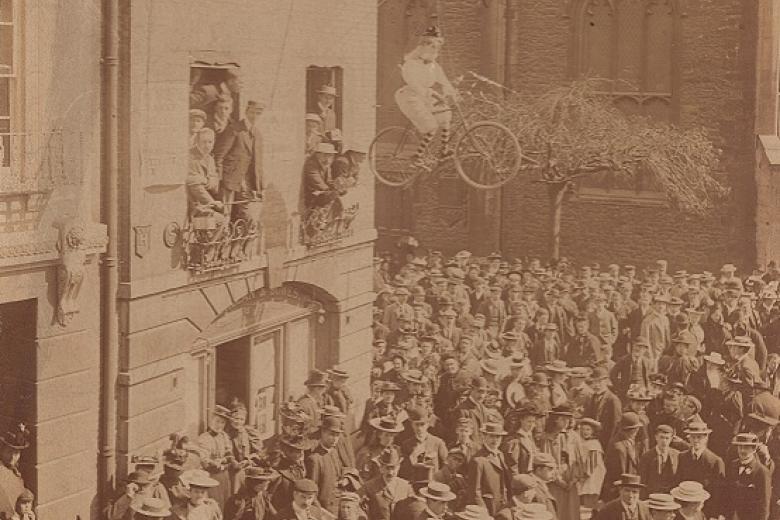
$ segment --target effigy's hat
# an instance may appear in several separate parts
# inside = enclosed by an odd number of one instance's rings
[[[437,25],[432,25],[427,27],[425,31],[420,35],[423,37],[427,37],[442,38],[443,36],[442,32]]]

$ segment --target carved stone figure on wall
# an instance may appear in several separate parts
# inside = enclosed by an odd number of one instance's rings
[[[77,223],[63,229],[60,247],[61,253],[61,263],[58,268],[58,292],[57,321],[63,326],[67,325],[79,310],[77,299],[84,280],[85,266],[87,260],[84,248],[85,242],[85,228]]]

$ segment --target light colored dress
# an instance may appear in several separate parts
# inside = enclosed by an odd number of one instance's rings
[[[441,66],[435,61],[427,62],[411,53],[409,54],[401,67],[401,74],[406,84],[395,93],[395,99],[401,111],[412,123],[419,132],[424,134],[434,132],[441,126],[448,125],[451,119],[451,112],[442,112],[434,115],[435,99],[433,93],[433,86],[438,84],[442,86],[446,94],[454,93],[454,89],[449,82]]]
[[[583,458],[584,472],[587,477],[578,484],[580,495],[599,495],[606,475],[606,470],[604,460],[604,451],[598,439],[594,438],[582,441]]]

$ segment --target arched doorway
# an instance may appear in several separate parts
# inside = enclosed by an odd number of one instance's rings
[[[327,310],[332,303],[324,291],[302,285],[286,284],[280,288],[255,290],[222,312],[194,342],[185,367],[186,432],[195,435],[205,430],[209,413],[216,404],[228,406],[238,400],[247,407],[249,424],[257,429],[264,439],[276,433],[278,404],[286,400],[297,398],[304,389],[304,382],[310,370],[321,363],[322,352],[330,349],[334,318]]]

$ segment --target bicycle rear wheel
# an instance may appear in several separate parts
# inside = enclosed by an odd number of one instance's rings
[[[412,165],[420,141],[416,132],[410,127],[391,126],[383,129],[376,136],[369,147],[368,156],[368,165],[377,179],[384,184],[393,187],[405,187],[412,183],[419,171],[417,167]]]
[[[454,162],[459,174],[464,181],[471,186],[478,189],[494,189],[503,185],[515,177],[520,168],[522,160],[522,150],[516,137],[506,126],[490,121],[482,121],[469,126],[463,135],[458,139],[454,152]]]

